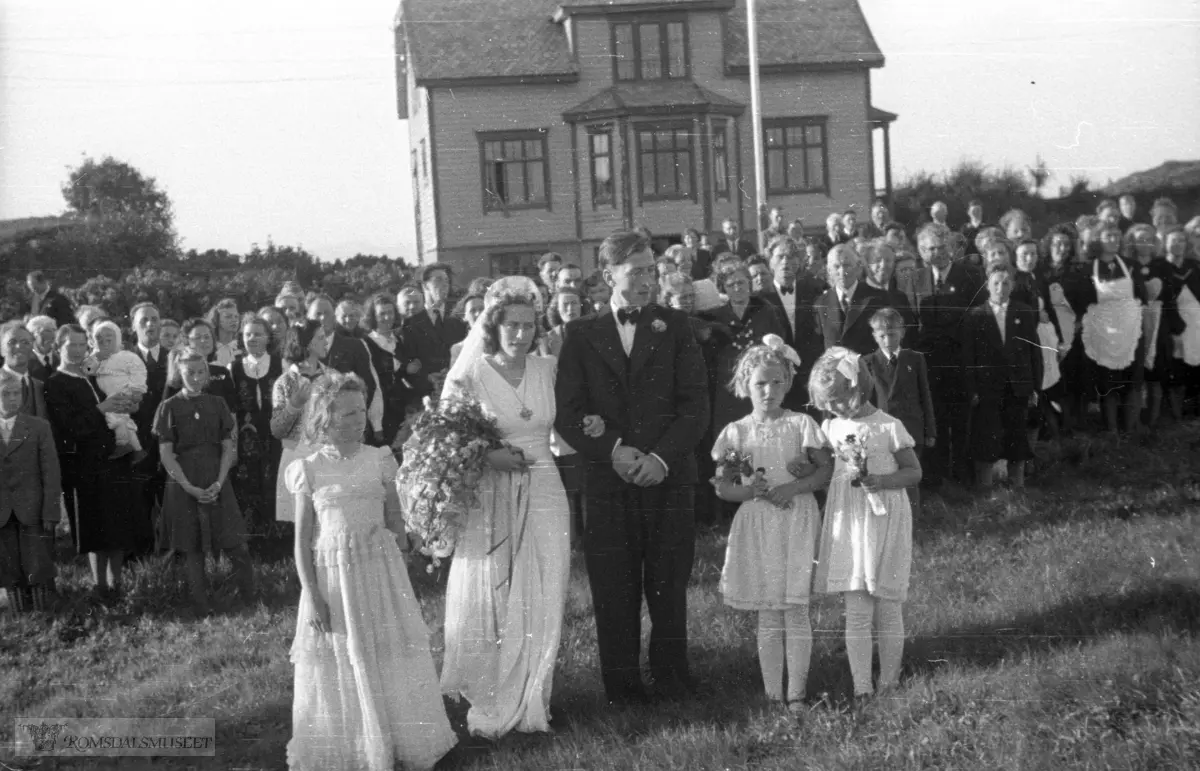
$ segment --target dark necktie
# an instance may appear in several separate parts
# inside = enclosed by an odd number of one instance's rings
[[[631,308],[621,308],[617,310],[617,319],[620,324],[632,323],[636,325],[639,319],[641,311],[640,308],[633,307]]]
[[[31,391],[27,375],[21,379],[22,389],[22,404],[21,411],[29,414],[33,414],[36,406],[33,404]]]

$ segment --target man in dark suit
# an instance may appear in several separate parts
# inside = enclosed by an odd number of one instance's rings
[[[437,372],[448,368],[451,346],[464,340],[469,330],[465,321],[453,315],[448,302],[452,287],[452,275],[450,266],[436,263],[425,267],[422,272],[422,285],[424,292],[425,313],[435,333],[439,349],[438,363],[445,362],[445,366],[438,366],[430,371]],[[555,285],[553,281],[546,286],[552,294]]]
[[[28,273],[26,282],[31,294],[31,300],[29,314],[33,316],[44,315],[53,318],[59,326],[70,323],[75,323],[75,313],[70,300],[53,288],[40,269]]]
[[[683,244],[686,248],[691,249],[694,255],[690,274],[693,280],[699,281],[710,278],[713,260],[713,253],[708,249],[700,248],[700,234],[695,228],[687,228],[684,233],[682,239]]]
[[[57,452],[50,425],[47,420],[20,413],[23,387],[18,376],[7,369],[0,373],[0,587],[8,590],[11,608],[22,609],[26,595],[30,597],[33,609],[44,610],[47,592],[53,589],[55,573],[53,557],[53,532],[60,517],[61,477]]]
[[[1024,463],[1032,457],[1026,422],[1028,409],[1037,404],[1037,393],[1042,381],[1043,360],[1037,334],[1038,312],[1030,306],[1011,300],[1012,274],[1007,265],[996,265],[988,270],[988,301],[969,310],[964,321],[963,342],[963,361],[965,384],[971,409],[971,453],[976,465],[977,482],[985,492],[992,486],[992,466],[1000,458],[1008,461],[1010,479],[1015,489],[1024,488]]]
[[[962,321],[967,310],[983,302],[986,296],[979,273],[967,262],[951,262],[946,229],[931,224],[923,228],[918,235],[918,249],[927,265],[918,276],[917,285],[931,287],[928,295],[918,297],[918,316],[921,332],[912,346],[926,356],[937,423],[941,432],[938,443],[927,455],[924,479],[935,485],[945,478],[957,477],[967,484],[973,476],[969,461],[967,429],[967,397],[963,379],[961,345]]]
[[[634,231],[611,235],[601,244],[599,256],[605,280],[612,288],[612,312],[571,321],[560,357],[556,388],[557,410],[556,429],[586,460],[586,563],[593,597],[603,684],[610,703],[641,703],[647,699],[640,673],[640,613],[644,594],[652,623],[648,660],[656,688],[663,696],[680,696],[693,689],[687,655],[687,586],[694,556],[695,527],[692,486],[697,480],[695,449],[710,419],[704,361],[684,312],[649,304],[657,275],[649,240]],[[595,439],[581,430],[587,414],[598,414],[605,420],[605,434]]]
[[[0,327],[0,353],[4,358],[3,368],[19,378],[21,382],[21,405],[19,409],[20,413],[47,419],[43,382],[32,376],[29,370],[29,365],[33,355],[33,337],[20,321],[10,321]]]
[[[319,295],[311,300],[308,307],[308,319],[319,321],[322,325],[321,334],[325,336],[327,351],[322,363],[333,370],[346,374],[353,373],[364,381],[366,392],[366,403],[369,405],[374,394],[375,384],[368,349],[361,341],[339,330],[332,299],[325,295]]]
[[[816,320],[822,334],[825,349],[839,345],[862,355],[870,354],[876,347],[870,324],[870,317],[884,306],[884,295],[861,280],[862,270],[860,257],[850,244],[838,244],[826,255],[829,287],[815,303]]]
[[[430,376],[448,369],[450,362],[449,353],[443,351],[440,339],[423,309],[423,291],[418,285],[407,285],[397,293],[398,334],[399,342],[397,348],[403,387],[406,391],[405,402],[420,402],[423,397],[433,393],[435,384]]]
[[[59,367],[59,356],[55,343],[58,324],[53,318],[43,315],[31,317],[26,323],[26,328],[33,337],[32,355],[29,364],[29,370],[31,375],[44,383],[49,376]]]
[[[168,376],[169,351],[160,344],[160,312],[153,303],[141,302],[131,309],[130,318],[137,341],[128,348],[142,359],[147,371],[147,389],[132,417],[137,428],[137,435],[146,455],[133,465],[134,479],[140,483],[146,516],[151,516],[156,504],[160,504],[165,486],[165,473],[161,467],[158,440],[153,433],[153,423],[165,389]],[[149,553],[153,548],[153,543],[145,543],[136,548],[139,553]],[[154,532],[152,521],[150,528],[141,528],[139,532]]]
[[[785,342],[799,353],[801,364],[795,374],[792,387],[782,403],[786,409],[803,410],[808,406],[808,379],[813,365],[825,348],[823,337],[817,326],[814,305],[823,288],[820,282],[810,276],[800,274],[805,255],[803,247],[796,241],[786,236],[775,240],[768,246],[769,262],[773,281],[759,297],[780,309],[786,320]]]
[[[727,218],[722,223],[722,236],[714,246],[712,253],[714,258],[726,252],[731,253],[744,260],[748,259],[757,253],[757,249],[749,242],[739,237],[739,226],[734,220]]]

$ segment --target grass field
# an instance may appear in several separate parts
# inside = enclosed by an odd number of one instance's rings
[[[702,536],[690,591],[691,657],[704,691],[695,701],[619,711],[606,708],[601,696],[589,594],[581,569],[574,570],[555,685],[555,736],[513,736],[495,745],[467,738],[441,766],[464,769],[1063,769],[1167,769],[1200,767],[1200,425],[1194,423],[1148,439],[1077,438],[1042,450],[1048,456],[1024,498],[980,503],[963,494],[930,495],[917,529],[912,590],[904,611],[908,638],[901,688],[857,711],[845,707],[851,689],[839,599],[826,597],[811,606],[816,639],[809,683],[811,708],[800,720],[763,702],[754,646],[754,617],[723,607],[717,589],[725,538],[714,531]],[[162,567],[138,568],[126,599],[111,609],[85,600],[86,572],[80,560],[61,568],[69,599],[55,615],[29,615],[0,627],[0,716],[216,717],[217,758],[60,762],[57,768],[283,769],[290,724],[292,671],[288,659],[298,588],[286,543],[259,550],[260,601],[253,608],[234,605],[228,564],[217,569],[218,597],[227,599],[225,612],[202,622],[188,617],[182,585]],[[441,587],[415,565],[412,576],[431,628],[440,630]],[[42,768],[12,756],[12,720],[0,720],[0,769]],[[452,717],[461,730],[464,710],[451,706]],[[431,642],[440,661],[440,631]]]

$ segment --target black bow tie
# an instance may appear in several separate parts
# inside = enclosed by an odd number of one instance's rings
[[[621,308],[617,310],[617,317],[618,323],[622,324],[631,323],[636,325],[640,317],[641,312],[641,308],[633,307]]]
[[[794,287],[782,287],[778,290],[781,296],[788,296],[794,294]]]

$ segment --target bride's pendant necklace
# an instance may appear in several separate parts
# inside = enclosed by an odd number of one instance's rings
[[[521,410],[517,413],[523,421],[530,421],[535,413],[527,406],[523,398],[525,392],[527,379],[524,370],[521,374],[521,379],[519,383],[519,388],[511,382],[510,368],[508,366],[500,365],[504,372],[504,376],[521,406]]]

